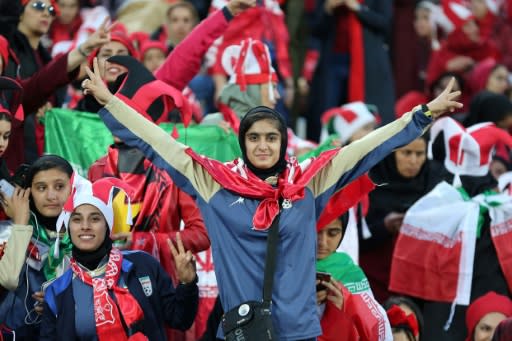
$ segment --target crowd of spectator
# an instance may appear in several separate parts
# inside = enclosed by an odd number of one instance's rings
[[[269,314],[277,340],[357,340],[460,341],[509,340],[512,315],[512,92],[512,0],[493,0],[0,0],[0,340],[165,340],[176,341],[236,339],[226,320],[238,312],[242,329],[250,306],[259,301]],[[270,304],[263,299],[268,264],[274,262]],[[53,123],[60,113],[79,123],[74,128],[61,124],[59,136]],[[202,146],[189,140],[187,132],[197,128]],[[269,237],[277,228],[277,250],[270,253]],[[91,155],[95,159],[78,163],[71,155]],[[224,160],[217,151],[229,151],[235,145],[231,160]],[[84,141],[78,149],[72,140]]]

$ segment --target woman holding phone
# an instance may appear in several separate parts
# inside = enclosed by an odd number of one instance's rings
[[[317,232],[317,302],[323,334],[318,338],[319,341],[358,340],[390,340],[391,332],[384,309],[374,300],[367,278],[361,268],[355,264],[349,255],[343,252],[336,252],[342,240],[348,221],[348,212],[328,224]]]
[[[28,200],[30,193],[30,189],[15,188],[9,181],[11,177],[4,158],[5,152],[9,145],[13,118],[16,116],[11,111],[17,111],[16,105],[10,110],[0,104],[0,201],[5,211],[5,207],[20,207],[21,209],[11,216],[12,223],[10,229],[10,235],[8,240],[4,243],[0,242],[0,303],[3,301],[6,291],[13,290],[17,287],[20,272],[25,260],[25,255],[18,250],[25,250],[29,243],[32,233],[32,226],[28,224]],[[15,81],[5,77],[0,77],[0,89],[6,89],[11,88],[14,90],[21,90]],[[6,217],[4,212],[0,212],[0,220]]]
[[[43,296],[42,287],[44,283],[53,280],[64,272],[69,265],[71,246],[69,237],[56,231],[56,222],[71,191],[71,181],[73,170],[70,164],[64,159],[55,155],[44,155],[30,166],[27,177],[27,190],[17,188],[12,199],[4,198],[3,206],[6,213],[16,225],[27,226],[33,230],[30,243],[26,248],[27,252],[23,252],[21,247],[16,250],[19,255],[23,255],[23,267],[19,276],[11,280],[11,291],[7,293],[0,304],[0,320],[10,329],[14,330],[17,338],[37,340],[39,332],[40,315],[42,311]]]

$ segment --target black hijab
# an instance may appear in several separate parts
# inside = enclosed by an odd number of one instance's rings
[[[385,214],[381,217],[382,219],[388,213],[393,211],[403,213],[408,209],[419,199],[435,187],[439,182],[443,180],[444,173],[436,169],[435,165],[427,159],[421,168],[419,173],[413,178],[406,178],[400,175],[396,166],[396,152],[389,155],[382,161],[373,168],[370,172],[371,179],[378,185],[375,190],[370,193],[370,204],[369,219],[373,212],[381,212],[377,215]]]
[[[470,111],[468,116],[464,122],[464,126],[468,127],[475,124],[483,122],[491,122],[496,123],[501,121],[511,114],[512,116],[512,103],[505,95],[493,93],[488,91],[481,91],[473,98],[470,104]]]
[[[239,129],[239,143],[242,153],[244,162],[251,171],[262,180],[264,180],[271,176],[279,174],[286,169],[287,162],[286,159],[286,153],[288,141],[287,130],[287,126],[285,121],[281,114],[279,114],[276,110],[263,106],[258,106],[248,111],[241,121]],[[247,154],[245,142],[245,136],[247,132],[255,122],[267,119],[277,122],[278,127],[277,128],[281,135],[281,143],[279,159],[275,165],[267,169],[261,169],[254,166],[247,157]]]

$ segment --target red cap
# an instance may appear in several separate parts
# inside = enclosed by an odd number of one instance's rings
[[[115,31],[111,33],[111,41],[115,41],[120,43],[122,44],[128,49],[129,55],[139,60],[139,56],[138,52],[132,43],[129,37],[121,31]],[[91,53],[89,57],[89,64],[92,68],[92,64],[94,59],[98,54],[100,48],[98,48]]]
[[[466,323],[468,334],[466,341],[471,341],[474,330],[479,321],[486,315],[494,312],[501,313],[508,317],[512,316],[512,301],[506,296],[500,295],[493,291],[492,291],[480,297],[473,301],[466,312]]]
[[[396,118],[399,118],[406,113],[412,110],[415,106],[429,102],[425,94],[419,91],[409,91],[397,100],[395,104],[395,114]]]
[[[147,40],[141,44],[140,51],[140,56],[141,62],[144,58],[144,56],[147,51],[154,48],[161,50],[164,54],[165,55],[167,55],[168,50],[165,44],[159,41]]]
[[[137,31],[130,34],[129,35],[129,39],[131,40],[132,44],[136,46],[139,51],[140,51],[142,44],[146,41],[150,39],[150,35],[146,32],[141,31]]]

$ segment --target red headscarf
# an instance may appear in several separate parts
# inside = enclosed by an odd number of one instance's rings
[[[115,31],[111,33],[111,39],[109,40],[113,41],[118,42],[125,46],[128,50],[129,55],[137,59],[139,59],[139,54],[137,50],[130,39],[126,34],[121,31]],[[94,59],[98,54],[100,47],[92,52],[88,58],[89,64],[92,68],[93,61]]]
[[[496,59],[490,57],[483,60],[476,65],[470,75],[469,80],[469,85],[474,94],[478,92],[485,89],[490,75],[493,69],[497,64]]]
[[[471,303],[466,313],[466,323],[468,334],[466,341],[471,341],[474,330],[479,321],[487,314],[495,312],[501,313],[508,317],[512,316],[512,301],[507,296],[500,295],[493,291],[492,291],[480,297]]]
[[[23,89],[21,85],[14,79],[7,77],[0,77],[0,93],[4,91],[11,91],[12,95],[10,99],[8,109],[1,104],[0,105],[0,113],[5,113],[12,117],[16,120],[20,122],[24,120],[24,114],[23,107],[21,104],[21,100]]]
[[[419,103],[427,103],[428,99],[426,95],[422,92],[414,90],[408,92],[398,99],[395,104],[395,117],[398,119],[403,115],[408,112]]]
[[[143,61],[145,53],[150,49],[151,49],[155,48],[161,50],[166,56],[168,50],[165,44],[159,41],[146,40],[141,44],[140,49],[140,60]]]

